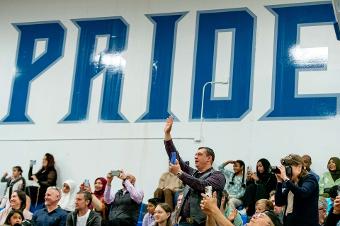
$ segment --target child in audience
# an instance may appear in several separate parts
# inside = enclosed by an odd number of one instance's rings
[[[67,180],[63,183],[63,187],[61,191],[61,199],[60,199],[58,204],[60,207],[68,212],[71,212],[75,210],[75,199],[77,191],[75,182],[72,180]]]
[[[22,211],[20,210],[12,210],[8,215],[6,219],[5,224],[7,226],[7,225],[10,226],[17,226],[22,225],[22,224],[24,220],[24,216]]]
[[[261,199],[257,201],[255,205],[255,214],[262,213],[266,211],[273,211],[274,207],[272,202],[270,200],[266,199]]]
[[[222,195],[221,201],[220,210],[228,220],[230,220],[234,226],[242,226],[243,224],[243,222],[241,216],[238,212],[234,207],[229,206],[229,197],[227,192],[225,190]]]
[[[241,160],[228,160],[220,165],[218,168],[224,175],[226,179],[226,184],[224,189],[227,193],[228,191],[229,203],[229,207],[234,209],[237,208],[242,205],[242,203],[241,199],[242,199],[245,192],[245,165],[243,161]],[[233,171],[224,168],[229,164],[233,164]]]
[[[172,226],[171,219],[170,220],[171,212],[171,207],[166,203],[159,203],[155,209],[154,218],[155,218],[155,222],[154,226]]]
[[[22,175],[23,170],[22,169],[20,166],[14,166],[12,169],[12,175],[8,177],[7,178],[8,174],[6,171],[3,175],[1,179],[1,182],[7,182],[5,190],[4,195],[1,201],[0,208],[4,208],[8,203],[10,198],[13,191],[20,190],[25,190],[26,182]]]
[[[143,219],[142,226],[150,226],[154,224],[155,218],[154,220],[154,215],[155,209],[159,202],[159,199],[157,198],[152,198],[148,200],[147,208],[147,212],[144,216]]]

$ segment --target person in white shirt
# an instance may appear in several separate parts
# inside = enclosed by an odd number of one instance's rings
[[[92,194],[86,191],[79,191],[76,196],[75,203],[75,211],[69,213],[68,218],[67,216],[66,226],[100,226],[101,224],[101,218],[99,214],[94,211],[89,209],[89,204],[90,206],[92,199]]]

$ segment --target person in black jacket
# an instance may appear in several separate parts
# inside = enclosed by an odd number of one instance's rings
[[[36,202],[35,209],[39,209],[42,208],[45,201],[44,197],[48,187],[52,186],[56,186],[57,177],[57,173],[55,167],[55,163],[54,158],[52,154],[46,153],[44,156],[41,169],[36,173],[34,174],[32,173],[33,169],[33,164],[30,165],[28,176],[29,180],[32,180],[38,183],[40,187],[38,191],[37,197],[36,197],[30,193],[30,199],[31,197],[33,203]],[[32,210],[32,212],[34,212],[34,208],[30,210]],[[33,205],[30,207],[34,207]]]
[[[76,196],[75,207],[75,211],[69,213],[67,217],[66,226],[77,226],[81,225],[92,226],[100,226],[101,224],[101,219],[100,215],[96,212],[92,210],[91,210],[87,207],[91,204],[92,198],[92,194],[86,191],[79,191]]]
[[[278,167],[280,171],[276,172],[277,182],[277,187],[275,197],[275,204],[279,206],[286,205],[283,221],[285,226],[318,226],[319,221],[318,216],[318,208],[319,188],[317,180],[314,175],[309,174],[304,167],[303,159],[299,155],[291,154],[281,160],[282,166]]]
[[[271,164],[267,159],[263,158],[257,161],[256,168],[256,172],[251,172],[248,168],[246,186],[246,190],[243,199],[243,204],[246,210],[248,216],[252,216],[255,212],[255,204],[257,200],[264,199],[269,199],[269,193],[276,188],[276,179],[275,175],[271,171]]]

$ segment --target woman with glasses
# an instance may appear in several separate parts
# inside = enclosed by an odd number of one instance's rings
[[[286,206],[283,219],[284,226],[319,226],[318,211],[318,206],[319,190],[318,183],[315,177],[307,172],[304,166],[303,158],[298,155],[292,154],[280,160],[282,165],[278,167],[279,171],[276,172],[277,182],[277,187],[275,197],[275,204],[278,206]]]

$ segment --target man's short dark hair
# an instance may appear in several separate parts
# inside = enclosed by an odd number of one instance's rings
[[[79,194],[83,194],[85,201],[89,201],[89,204],[87,205],[90,205],[92,201],[92,194],[90,192],[86,191],[80,191],[76,193]]]
[[[213,149],[212,149],[208,147],[199,147],[198,150],[203,149],[205,149],[206,153],[207,156],[211,156],[212,158],[212,162],[214,162],[215,156]]]
[[[148,203],[150,203],[156,207],[160,202],[161,204],[161,200],[158,198],[150,198],[148,201]]]

